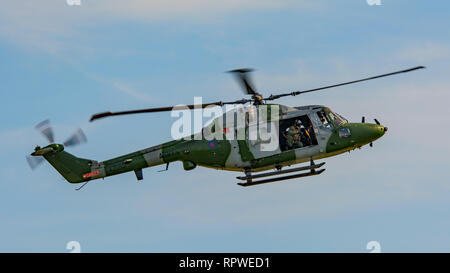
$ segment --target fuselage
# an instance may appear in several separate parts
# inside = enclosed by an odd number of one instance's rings
[[[258,141],[232,139],[228,140],[180,140],[167,143],[162,145],[161,162],[166,163],[179,160],[192,163],[183,165],[193,166],[197,165],[217,169],[241,172],[245,169],[250,169],[254,172],[302,163],[308,161],[312,158],[317,159],[329,157],[349,151],[370,143],[384,135],[387,128],[378,124],[362,123],[349,123],[326,107],[317,105],[294,108],[280,105],[280,118],[275,128],[278,132],[278,147],[269,151],[264,151]],[[315,138],[313,142],[301,147],[283,148],[284,128],[283,123],[300,119],[310,123],[310,135]],[[317,113],[322,113],[325,122],[322,122]]]
[[[256,172],[293,165],[315,159],[325,158],[336,155],[361,147],[374,141],[384,135],[388,128],[381,125],[366,123],[349,123],[342,117],[324,106],[316,105],[297,107],[277,105],[264,105],[267,114],[253,123],[249,121],[247,113],[245,121],[239,125],[229,126],[224,119],[222,127],[216,122],[207,125],[201,132],[186,138],[171,141],[155,146],[108,160],[100,162],[75,157],[63,151],[63,146],[59,144],[52,144],[39,150],[35,151],[35,155],[43,155],[69,182],[77,183],[127,172],[140,170],[144,168],[181,161],[185,170],[191,170],[198,166],[231,171],[241,171],[249,170]],[[270,140],[259,137],[259,130],[256,138],[251,138],[253,128],[259,129],[266,126],[266,132],[270,131]],[[247,112],[246,108],[234,109],[236,117],[240,111]],[[263,106],[252,106],[255,107],[250,113],[261,110]],[[216,132],[213,138],[210,131]],[[271,113],[277,113],[276,118]],[[222,119],[220,116],[216,121]]]

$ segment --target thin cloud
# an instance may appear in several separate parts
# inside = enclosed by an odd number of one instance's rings
[[[133,0],[127,1],[115,0],[111,0],[106,4],[102,1],[89,1],[84,1],[97,13],[118,18],[135,19],[149,21],[173,19],[190,20],[217,20],[217,16],[232,13],[236,13],[244,11],[253,11],[264,10],[283,9],[294,6],[311,7],[315,7],[319,4],[308,3],[308,1],[294,1],[290,0],[286,1],[256,0],[219,0],[215,1],[203,0],[193,0],[189,1],[179,0],[159,0],[147,1]]]
[[[441,60],[446,60],[450,59],[450,47],[449,45],[433,42],[426,42],[426,43],[413,46],[404,49],[398,53],[398,57],[403,60],[422,62]]]
[[[145,94],[140,93],[118,82],[113,82],[114,87],[126,94],[131,96],[139,100],[145,101],[148,102],[153,103],[156,101],[149,96]]]
[[[219,21],[221,17],[238,13],[256,11],[299,8],[316,8],[322,6],[316,1],[296,1],[292,0],[282,1],[258,0],[218,0],[214,1],[202,0],[185,1],[181,0],[155,0],[151,1],[131,0],[127,1],[119,0],[81,0],[81,6],[68,6],[64,0],[57,1],[53,0],[42,0],[40,1],[8,1],[2,4],[0,11],[0,38],[7,40],[18,45],[41,49],[50,54],[64,50],[68,51],[82,43],[79,38],[83,36],[81,31],[91,25],[102,22],[106,23],[118,21],[132,21],[153,22],[170,21],[208,23]]]

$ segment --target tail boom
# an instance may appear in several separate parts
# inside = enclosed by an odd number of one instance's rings
[[[132,153],[101,162],[76,157],[68,152],[65,152],[61,144],[52,144],[36,151],[32,155],[38,156],[42,155],[69,183],[79,183],[114,175],[132,171],[137,171],[144,168],[163,164],[165,163],[161,157],[162,145],[159,145]],[[58,147],[58,149],[56,149],[51,145]],[[40,152],[41,150],[45,150],[45,152]],[[48,149],[53,147],[53,150]]]

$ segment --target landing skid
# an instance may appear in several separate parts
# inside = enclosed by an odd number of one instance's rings
[[[246,180],[246,183],[236,183],[239,185],[244,187],[257,185],[274,182],[291,179],[310,176],[318,175],[322,173],[326,169],[315,170],[321,167],[326,163],[324,162],[319,164],[315,164],[311,158],[309,166],[295,168],[284,170],[280,170],[253,175],[252,176],[250,171],[246,169],[246,176],[237,177],[237,179],[242,180]],[[292,173],[293,172],[301,172],[301,173],[290,175],[259,180],[253,182],[253,179],[271,176],[276,176],[288,173]],[[302,172],[306,170],[310,170],[307,172]]]

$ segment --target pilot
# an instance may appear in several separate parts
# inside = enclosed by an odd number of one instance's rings
[[[331,125],[325,117],[325,113],[323,112],[317,112],[317,114],[322,124],[325,128],[330,129],[331,127]]]
[[[317,114],[322,124],[325,125],[326,121],[322,113],[321,112],[317,112]]]

